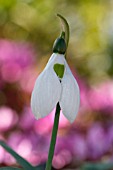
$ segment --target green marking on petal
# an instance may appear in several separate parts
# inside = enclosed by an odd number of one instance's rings
[[[64,66],[63,64],[58,64],[58,63],[54,65],[54,70],[57,75],[59,78],[63,78],[64,72],[65,67]]]

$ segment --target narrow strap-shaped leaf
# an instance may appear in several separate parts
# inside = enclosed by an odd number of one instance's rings
[[[87,163],[83,165],[80,170],[112,170],[113,168],[113,163]]]
[[[41,164],[37,166],[36,165],[34,170],[45,170],[46,166],[46,163],[42,163],[44,164]],[[52,166],[51,170],[55,170]]]
[[[44,163],[35,167],[35,170],[45,170],[46,164],[47,163]]]
[[[1,167],[0,170],[23,170],[21,168],[11,167]]]
[[[8,146],[6,145],[4,141],[0,141],[0,145],[8,152],[13,156],[22,167],[26,170],[33,170],[34,168],[32,165],[19,155],[13,150]]]

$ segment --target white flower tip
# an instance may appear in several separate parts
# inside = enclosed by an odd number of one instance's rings
[[[31,110],[34,115],[34,116],[37,120],[41,118],[41,116],[38,112],[36,106],[37,103],[36,102],[34,94],[34,92],[33,90],[31,97]]]

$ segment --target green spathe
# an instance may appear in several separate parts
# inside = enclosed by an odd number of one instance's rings
[[[59,78],[63,78],[64,72],[65,67],[64,66],[63,64],[58,64],[58,63],[54,65],[54,70],[57,75]]]

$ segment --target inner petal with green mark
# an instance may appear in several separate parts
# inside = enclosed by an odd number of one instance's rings
[[[63,78],[64,72],[64,70],[65,68],[63,64],[60,64],[56,63],[53,68],[54,68],[55,73],[56,73],[59,78]]]

